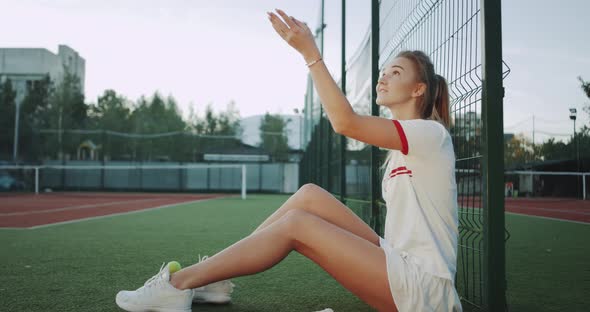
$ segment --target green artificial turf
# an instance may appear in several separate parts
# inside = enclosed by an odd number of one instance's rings
[[[513,214],[506,214],[506,226],[511,235],[506,244],[506,265],[508,284],[507,298],[510,305],[510,311],[518,312],[549,311],[590,311],[590,246],[590,224],[584,224],[552,220]]]
[[[115,305],[115,295],[121,289],[137,289],[150,277],[157,273],[162,263],[172,260],[178,260],[183,267],[198,262],[198,255],[213,255],[249,234],[287,199],[288,195],[266,195],[250,194],[245,201],[238,197],[212,200],[150,211],[35,229],[0,230],[0,311],[122,311]],[[283,261],[266,271],[257,274],[233,278],[232,282],[236,285],[232,294],[232,303],[224,306],[193,304],[193,311],[303,311],[317,311],[329,307],[338,312],[351,311],[375,311],[343,287],[314,262],[294,251]]]
[[[120,289],[135,289],[157,272],[163,262],[175,260],[186,266],[198,261],[198,255],[212,255],[249,234],[287,199],[288,195],[268,195],[252,194],[244,201],[238,197],[212,200],[161,209],[30,230],[0,229],[0,311],[120,311],[113,300]],[[590,292],[590,225],[571,223],[507,214],[506,225],[511,235],[506,247],[508,287],[508,300],[511,311],[587,311],[587,297]],[[223,306],[193,304],[193,311],[315,311],[330,307],[337,311],[375,311],[343,287],[312,261],[294,251],[279,264],[262,273],[232,279],[236,287],[232,295],[232,304]],[[465,311],[473,310],[465,306]]]

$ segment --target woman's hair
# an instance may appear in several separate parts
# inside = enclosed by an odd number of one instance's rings
[[[413,51],[403,51],[397,54],[397,57],[403,57],[410,60],[414,63],[418,76],[418,81],[426,84],[426,91],[418,105],[417,109],[422,119],[432,119],[440,122],[448,129],[450,125],[449,100],[448,86],[445,78],[435,73],[433,64],[428,55],[418,49]]]
[[[426,91],[418,103],[417,109],[422,119],[429,119],[438,121],[448,129],[450,126],[449,95],[447,83],[445,78],[435,73],[433,64],[429,56],[422,51],[418,50],[406,50],[398,53],[396,57],[403,57],[413,62],[417,73],[417,80],[426,84]],[[385,167],[391,157],[392,152],[389,152],[382,166]]]

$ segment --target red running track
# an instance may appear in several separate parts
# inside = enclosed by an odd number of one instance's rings
[[[579,222],[590,223],[590,200],[582,200],[567,198],[505,198],[505,211],[513,213],[559,219]],[[459,207],[481,208],[481,200],[477,197],[460,197],[459,197]]]
[[[228,196],[228,194],[170,194],[148,193],[52,193],[39,195],[27,194],[0,194],[0,227],[25,228],[121,213],[142,210],[212,198]],[[581,222],[590,223],[590,200],[580,200],[565,198],[505,198],[505,211],[513,213]],[[459,196],[459,207],[480,209],[481,205],[481,199],[477,197],[469,197]]]
[[[225,197],[229,194],[168,194],[146,193],[52,193],[48,194],[0,194],[0,227],[26,228],[82,219],[142,210],[212,198]]]

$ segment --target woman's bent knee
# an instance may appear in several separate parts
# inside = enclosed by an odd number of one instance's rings
[[[299,237],[301,232],[306,230],[304,228],[311,225],[310,221],[313,215],[303,210],[298,209],[294,209],[286,212],[280,219],[281,224],[281,228],[284,234],[294,241],[297,241],[298,237]]]
[[[309,205],[314,198],[316,199],[326,194],[327,191],[321,187],[313,183],[307,183],[302,186],[301,186],[297,192],[301,197],[305,205]]]

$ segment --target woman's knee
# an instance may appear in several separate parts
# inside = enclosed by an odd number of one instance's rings
[[[306,225],[307,226],[310,224],[311,214],[303,210],[298,209],[294,209],[286,212],[280,219],[281,224],[281,228],[287,236],[295,240]]]
[[[300,187],[298,191],[300,192],[307,193],[312,193],[322,188],[318,185],[313,183],[306,183]]]
[[[300,196],[303,202],[308,203],[315,197],[319,196],[320,192],[324,191],[321,187],[313,183],[306,183],[299,188],[297,192],[299,196]]]

